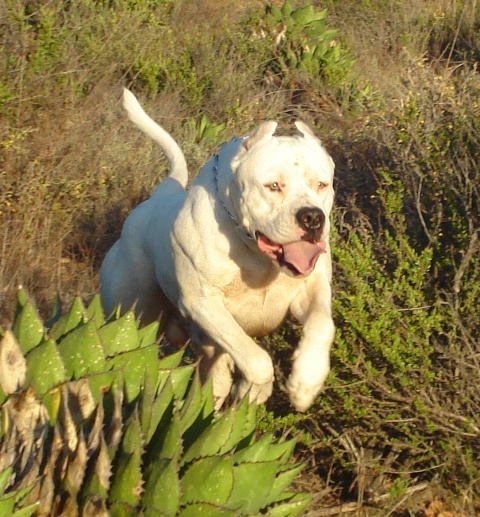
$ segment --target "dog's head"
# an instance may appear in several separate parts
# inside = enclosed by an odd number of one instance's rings
[[[266,122],[244,140],[231,162],[232,182],[230,189],[230,200],[233,205],[239,224],[255,237],[258,249],[276,263],[283,270],[292,276],[304,276],[312,272],[320,255],[327,251],[330,228],[329,214],[332,208],[334,195],[333,186],[334,162],[308,126],[299,120],[296,124],[299,134],[292,136],[274,136],[276,122]]]

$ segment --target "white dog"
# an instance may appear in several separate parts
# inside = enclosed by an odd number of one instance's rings
[[[277,123],[269,121],[262,124],[248,136],[230,141],[205,166],[187,191],[188,172],[185,158],[176,142],[145,113],[133,94],[124,90],[124,105],[132,121],[161,147],[170,162],[171,172],[147,200],[138,206],[126,220],[120,238],[108,253],[101,267],[100,278],[104,307],[108,313],[120,305],[123,310],[133,308],[145,324],[159,318],[168,339],[178,345],[191,338],[201,354],[200,369],[203,378],[212,377],[217,409],[231,392],[239,398],[249,393],[250,399],[262,404],[271,395],[274,373],[271,358],[250,336],[264,336],[276,329],[290,312],[303,326],[303,335],[294,354],[292,371],[287,384],[291,402],[297,410],[304,411],[309,408],[329,373],[330,348],[334,337],[334,326],[331,313],[331,256],[329,244],[329,216],[333,202],[333,161],[306,124],[296,121],[299,134],[292,136],[274,136]],[[234,384],[234,368],[242,375]]]

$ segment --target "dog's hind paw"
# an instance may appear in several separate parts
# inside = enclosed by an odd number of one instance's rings
[[[254,384],[250,383],[243,378],[235,383],[232,389],[232,399],[238,402],[243,399],[248,394],[250,402],[254,402],[258,405],[265,403],[271,395],[273,390],[273,381],[262,384]]]

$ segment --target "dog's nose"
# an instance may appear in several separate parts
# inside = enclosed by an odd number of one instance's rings
[[[325,217],[324,213],[321,209],[314,207],[304,207],[299,210],[296,215],[296,218],[301,228],[306,232],[307,236],[312,238],[319,239],[321,235],[325,221]]]

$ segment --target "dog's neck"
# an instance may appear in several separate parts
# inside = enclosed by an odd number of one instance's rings
[[[219,191],[218,178],[218,173],[219,153],[217,153],[214,158],[213,172],[213,176],[217,198],[221,204],[227,215],[235,224],[236,227],[242,235],[251,241],[251,240],[255,241],[255,237],[253,236],[246,230],[240,225],[236,218],[231,212],[225,204],[221,196]]]

